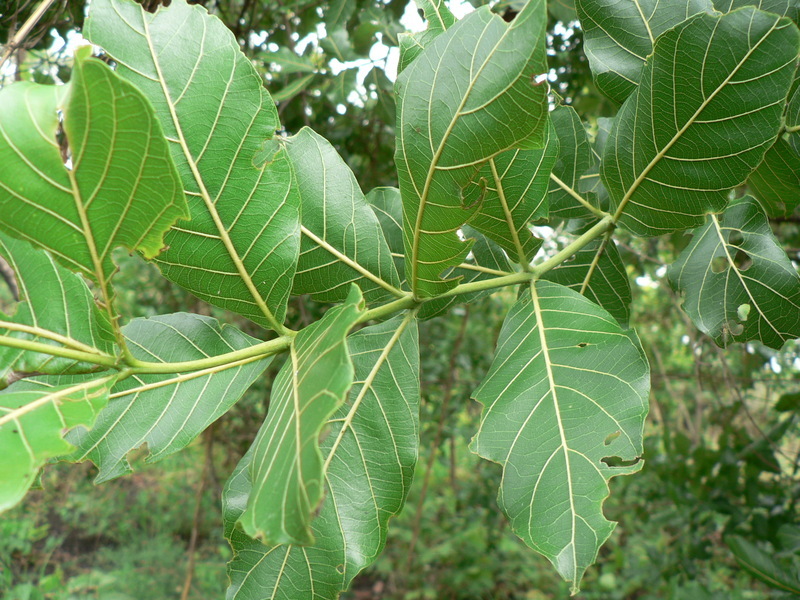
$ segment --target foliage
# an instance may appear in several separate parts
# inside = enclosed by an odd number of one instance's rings
[[[20,302],[0,321],[0,448],[10,457],[0,468],[0,510],[18,504],[48,460],[93,461],[98,483],[130,472],[127,455],[145,443],[153,461],[187,447],[225,413],[243,433],[227,456],[222,518],[232,551],[229,597],[337,598],[384,550],[391,516],[399,515],[409,495],[421,438],[419,372],[446,372],[433,445],[442,441],[448,418],[460,425],[449,437],[504,469],[481,466],[499,490],[497,504],[522,542],[548,559],[574,594],[599,555],[604,573],[587,575],[595,590],[616,587],[604,545],[614,531],[615,497],[604,514],[610,478],[639,471],[652,452],[657,486],[628,480],[617,488],[638,511],[673,510],[686,510],[697,531],[726,515],[716,534],[751,573],[784,589],[795,589],[795,490],[783,491],[786,470],[798,467],[782,453],[798,408],[787,394],[765,430],[741,423],[752,402],[727,365],[738,347],[773,362],[800,337],[800,275],[785,249],[799,239],[795,221],[800,97],[795,85],[800,37],[791,0],[749,5],[670,0],[643,11],[638,2],[513,3],[481,7],[457,20],[443,0],[419,1],[428,29],[402,33],[403,2],[335,1],[257,15],[258,2],[217,3],[216,15],[182,0],[148,10],[131,0],[93,0],[81,32],[101,51],[77,50],[63,86],[21,80],[0,89],[0,253],[13,272]],[[471,350],[484,356],[471,392],[483,410],[463,423],[449,407],[465,320],[450,361],[420,354],[419,331],[471,310],[495,290],[506,314],[501,328],[485,329]],[[716,356],[713,369],[736,394],[717,413],[719,431],[706,432],[685,405],[675,412],[656,405],[660,437],[646,431],[651,376],[691,364],[698,352]],[[127,252],[141,255],[187,293],[164,315],[122,280]],[[688,356],[628,327],[648,326],[660,301],[634,302],[628,275],[667,277],[673,289],[659,307],[671,315],[656,325],[691,341]],[[518,555],[519,544],[503,534],[484,487],[458,503],[482,510],[482,528],[469,528],[463,539]],[[353,65],[379,42],[396,49],[398,77],[372,63],[361,82]],[[585,33],[564,59],[555,31],[576,16]],[[409,542],[412,561],[428,484],[439,466],[430,454]],[[708,491],[706,481],[720,479],[750,495],[744,503]],[[758,360],[742,360],[735,371],[754,388]],[[680,565],[663,565],[662,576],[685,592]],[[475,595],[513,596],[487,581],[475,583]],[[269,402],[236,408],[250,387]],[[688,537],[689,559],[708,541]],[[595,86],[609,98],[581,98]],[[613,552],[625,553],[624,540],[612,539]],[[300,35],[317,39],[298,52]],[[717,343],[695,338],[694,326]],[[484,360],[496,337],[495,359]],[[676,317],[680,294],[686,318]]]

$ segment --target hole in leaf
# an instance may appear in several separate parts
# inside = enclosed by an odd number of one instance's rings
[[[753,262],[751,258],[747,253],[740,249],[739,249],[734,257],[734,263],[739,271],[742,272],[746,271],[752,266]]]
[[[612,456],[610,457],[606,457],[600,460],[610,467],[627,467],[632,466],[640,462],[641,457],[637,457],[632,460],[625,460],[620,457],[616,456]]]
[[[729,264],[726,256],[715,256],[711,261],[711,268],[712,272],[717,274],[722,273],[727,270]]]
[[[581,342],[577,344],[577,347],[582,348],[586,347],[588,344],[585,342]]]
[[[344,574],[345,570],[345,568],[344,564],[338,564],[336,567],[337,572],[340,574]]]
[[[747,321],[751,308],[750,304],[744,303],[746,304],[739,305],[737,309],[737,317],[742,324]]]
[[[621,431],[618,430],[613,433],[608,435],[605,439],[604,441],[604,445],[608,446],[609,445],[616,439],[621,435]]]
[[[733,322],[728,324],[729,329],[731,334],[735,336],[740,335],[744,330],[744,326],[740,323]]]
[[[72,170],[71,152],[66,134],[63,128],[63,115],[59,110],[59,123],[56,132],[56,140],[60,153],[62,161],[68,170]]]
[[[737,247],[741,246],[744,240],[742,233],[738,229],[730,232],[727,243],[731,246],[737,246]]]

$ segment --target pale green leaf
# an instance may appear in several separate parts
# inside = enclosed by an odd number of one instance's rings
[[[273,100],[277,102],[284,102],[290,100],[309,86],[311,82],[315,79],[316,75],[313,73],[293,80],[285,87],[279,91],[273,94]]]
[[[534,237],[530,229],[530,223],[548,218],[548,189],[551,171],[556,161],[559,146],[554,127],[548,122],[544,148],[531,150],[515,149],[499,154],[481,169],[479,176],[470,183],[474,191],[466,190],[467,202],[475,194],[477,202],[483,197],[479,212],[468,222],[471,227],[487,236],[502,247],[514,261],[520,264],[530,264],[542,241]]]
[[[637,235],[656,235],[700,225],[708,212],[720,211],[726,205],[729,189],[742,183],[761,161],[766,150],[772,145],[782,124],[783,107],[793,77],[800,36],[792,21],[748,7],[720,16],[698,14],[662,35],[641,73],[640,85],[620,110],[603,156],[602,177],[621,223]]]
[[[328,421],[328,430],[320,446],[328,464],[325,473],[325,498],[311,526],[316,543],[311,546],[266,546],[248,537],[234,525],[245,508],[251,489],[249,470],[251,455],[246,455],[227,483],[223,495],[225,534],[234,549],[235,557],[228,567],[232,585],[227,594],[230,600],[258,597],[291,600],[302,597],[311,600],[336,600],[357,573],[373,562],[385,545],[388,519],[401,510],[409,489],[418,451],[419,359],[416,325],[410,314],[362,329],[347,340],[355,371],[355,382],[346,401]]]
[[[116,351],[115,337],[107,314],[99,309],[85,281],[56,262],[49,253],[34,248],[25,242],[0,234],[0,254],[15,272],[20,301],[13,316],[7,317],[0,312],[0,335],[110,357],[112,364]],[[98,370],[98,364],[0,345],[0,387],[12,378],[31,373],[55,374],[88,372]]]
[[[325,23],[327,27],[334,29],[345,25],[355,11],[357,4],[356,0],[331,0],[328,9],[325,13]]]
[[[698,328],[712,337],[721,347],[733,342],[757,340],[772,348],[780,349],[786,340],[800,337],[800,276],[773,235],[767,218],[757,202],[752,197],[744,197],[729,206],[721,216],[709,215],[705,225],[695,230],[692,240],[668,271],[670,281],[675,289],[685,294],[683,307]]]
[[[274,63],[280,67],[280,74],[285,75],[300,73],[315,73],[317,69],[308,57],[299,55],[288,47],[282,47],[276,51],[263,55],[263,61],[270,63]]]
[[[251,62],[240,52],[238,42],[224,24],[201,8],[178,0],[152,14],[131,0],[95,0],[83,33],[94,43],[102,46],[117,64],[117,72],[138,86],[155,106],[186,189],[192,220],[172,229],[166,238],[169,248],[156,260],[163,274],[203,300],[238,313],[262,325],[280,330],[292,282],[300,243],[299,198],[292,169],[284,150],[273,135],[280,126],[275,106]]]
[[[18,503],[33,483],[39,470],[49,459],[67,454],[74,448],[62,438],[65,432],[79,426],[90,428],[108,400],[109,389],[116,377],[115,374],[97,380],[45,389],[31,389],[27,381],[21,381],[11,386],[0,394],[0,454],[3,458],[0,462],[0,511],[4,511]]]
[[[800,203],[800,157],[795,150],[786,140],[779,138],[776,142],[766,153],[762,162],[750,176],[747,182],[749,188],[753,195],[757,198],[768,215],[772,217],[787,217],[792,214]]]
[[[617,320],[621,326],[627,328],[630,314],[630,306],[632,295],[628,276],[616,245],[613,241],[604,242],[599,239],[586,245],[571,258],[543,275],[544,279],[570,288],[582,294],[603,308]]]
[[[122,246],[152,258],[162,249],[164,232],[179,218],[187,215],[185,197],[160,126],[148,101],[134,86],[120,78],[103,62],[85,56],[85,50],[77,53],[70,84],[66,86],[46,86],[23,82],[5,87],[0,92],[0,203],[0,229],[46,249],[65,266],[94,280],[104,291],[114,271],[111,251]],[[68,158],[66,164],[58,141],[59,111],[63,111],[63,127]]]
[[[404,33],[399,36],[399,58],[398,73],[403,71],[419,54],[431,42],[455,23],[456,19],[443,0],[416,0],[417,7],[422,10],[428,27],[423,31],[412,34]]]
[[[644,62],[652,51],[656,39],[666,31],[693,15],[702,12],[711,13],[715,10],[711,0],[576,0],[576,8],[584,33],[584,48],[598,89],[613,100],[621,103],[636,89]]]
[[[503,151],[519,147],[542,147],[546,133],[547,87],[534,80],[536,76],[546,72],[545,47],[545,6],[543,0],[531,0],[510,25],[484,7],[468,15],[434,40],[398,77],[396,84],[398,101],[396,162],[404,208],[404,233],[407,262],[406,275],[413,293],[419,297],[431,297],[457,285],[458,279],[441,280],[440,273],[464,260],[470,245],[459,240],[455,231],[477,212],[479,205],[467,206],[462,204],[463,193],[482,163]]]
[[[649,366],[635,334],[623,331],[608,313],[578,293],[551,282],[538,281],[526,289],[505,320],[491,370],[473,396],[484,405],[480,428],[471,445],[476,453],[503,466],[503,477],[497,502],[510,520],[513,529],[528,545],[548,558],[576,592],[586,568],[595,561],[598,550],[615,526],[604,517],[601,506],[609,494],[608,479],[641,469],[642,438],[649,391]],[[631,461],[611,467],[610,459]]]
[[[246,508],[239,520],[248,535],[270,544],[312,544],[314,539],[310,526],[312,515],[323,498],[323,457],[318,443],[321,430],[334,411],[343,403],[353,382],[353,368],[345,338],[363,312],[363,300],[358,288],[353,286],[346,302],[331,309],[318,321],[298,333],[290,348],[287,360],[275,380],[270,397],[269,412],[254,442],[249,473],[253,486]]]
[[[314,299],[329,302],[342,301],[348,294],[351,282],[358,284],[368,302],[384,299],[399,294],[400,281],[389,249],[377,218],[371,209],[352,172],[329,142],[307,127],[286,142],[288,154],[297,173],[302,206],[302,221],[303,239],[293,287],[293,294],[311,294]]]
[[[113,387],[108,405],[90,431],[76,430],[66,438],[78,448],[70,458],[75,461],[91,460],[100,468],[95,482],[102,482],[131,472],[126,455],[144,444],[148,446],[150,462],[159,460],[183,448],[230,408],[270,363],[271,358],[260,359],[249,357],[231,361],[221,366],[171,374],[134,374]],[[250,347],[259,342],[231,326],[223,326],[214,318],[186,313],[179,313],[131,321],[123,330],[134,357],[139,360],[158,363],[200,360]]]

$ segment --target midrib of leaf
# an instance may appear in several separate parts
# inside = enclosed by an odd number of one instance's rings
[[[352,421],[363,399],[371,388],[377,374],[388,358],[389,355],[394,347],[409,324],[415,317],[417,311],[409,311],[400,325],[382,351],[378,359],[365,380],[359,393],[347,415],[337,437],[332,446],[323,466],[322,472],[327,473],[328,467],[348,429],[351,427]]]
[[[529,287],[531,291],[532,301],[535,316],[550,390],[553,399],[554,411],[557,421],[562,447],[564,451],[566,477],[570,507],[571,529],[571,541],[573,577],[572,582],[577,581],[578,577],[577,554],[575,540],[576,523],[575,522],[576,512],[574,504],[572,476],[570,466],[569,450],[561,417],[556,388],[546,337],[545,328],[538,296],[536,289],[536,282],[532,281]]]
[[[470,81],[461,101],[443,136],[430,164],[420,198],[420,202],[415,223],[412,247],[412,258],[411,262],[412,274],[411,285],[413,293],[416,294],[418,279],[418,253],[422,222],[427,202],[427,198],[434,174],[451,132],[461,115],[461,111],[465,105],[478,78],[500,44],[505,38],[512,27],[508,26],[505,30]],[[432,136],[430,101],[428,107],[428,135]],[[403,142],[403,152],[406,164],[410,164],[406,155],[406,146]],[[497,96],[481,105],[477,110],[496,100]],[[444,50],[438,61],[440,66],[445,54]],[[416,183],[412,175],[411,179],[416,190]],[[489,20],[484,28],[484,32],[491,22]],[[435,86],[435,81],[431,88],[431,95]],[[448,43],[448,47],[454,38],[452,36]],[[405,100],[402,107],[405,112]],[[476,48],[480,45],[476,43]]]
[[[286,334],[288,330],[275,317],[256,288],[231,240],[228,232],[221,220],[194,159],[188,147],[175,109],[175,105],[166,84],[161,68],[158,56],[153,46],[147,19],[145,16],[142,20],[146,39],[150,52],[172,121],[178,136],[178,140],[194,178],[200,190],[200,194],[206,207],[210,214],[222,241],[242,280],[259,308],[275,331],[282,335]]]
[[[600,258],[601,258],[610,239],[610,233],[607,233],[594,256],[580,289],[580,293],[584,295],[591,279],[599,263]]]
[[[634,0],[634,3],[638,11],[648,34],[650,41],[652,47],[656,43],[650,27],[648,19],[646,18],[644,14],[641,6],[639,0]]]
[[[530,267],[529,262],[524,251],[506,199],[502,181],[497,170],[493,157],[489,162],[503,211],[505,219],[517,253],[517,258],[520,265],[524,271],[528,271]]]
[[[90,353],[109,358],[113,357],[101,352],[97,349],[72,338],[62,335],[52,331],[33,326],[0,320],[0,329],[5,329],[13,331],[17,331],[52,340],[79,351]],[[35,314],[33,316],[34,320],[38,320]]]
[[[684,125],[648,164],[634,181],[623,197],[613,216],[613,221],[617,223],[623,212],[625,207],[638,187],[646,178],[650,171],[666,154],[669,150],[695,121],[706,107],[727,84],[764,40],[775,28],[778,22],[777,18],[772,26],[748,51],[722,83],[704,100],[700,106]],[[705,71],[706,63],[704,58],[703,67],[703,74]],[[713,33],[708,44],[713,38]],[[652,99],[651,101],[651,113],[652,111]],[[673,89],[673,99],[675,93]]]
[[[748,286],[730,254],[719,224],[718,217],[714,214],[710,215],[716,233],[724,252],[730,267],[735,273],[746,293],[752,305],[758,312],[766,323],[773,329],[778,336],[782,338],[784,336],[774,326],[762,311],[758,302],[754,299]],[[727,293],[726,298],[727,301]]]
[[[78,391],[101,385],[112,380],[117,377],[117,373],[114,373],[98,380],[94,380],[82,383],[54,392],[45,395],[40,398],[17,409],[11,410],[0,418],[0,427],[17,420],[26,414],[34,411],[41,407],[51,403],[55,403],[62,398]],[[80,401],[86,400],[81,398]],[[60,411],[57,410],[60,416]],[[1,408],[0,410],[6,410]]]
[[[398,297],[405,297],[406,293],[398,289],[379,277],[375,275],[358,263],[338,250],[325,240],[319,237],[303,225],[301,225],[301,232],[314,242],[320,247],[326,250],[340,261],[389,292]]]

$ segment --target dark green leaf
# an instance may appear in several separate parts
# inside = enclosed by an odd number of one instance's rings
[[[757,578],[773,588],[800,595],[800,577],[796,571],[785,568],[775,560],[772,556],[740,536],[729,536],[725,541],[740,565]]]
[[[549,182],[549,216],[562,219],[583,218],[592,216],[588,209],[579,202],[559,181],[574,191],[578,190],[582,176],[591,170],[595,163],[594,155],[584,127],[576,111],[570,106],[559,106],[550,114],[556,132],[558,157],[552,169],[553,180]],[[586,199],[594,203],[594,198],[588,195]]]
[[[766,153],[762,162],[750,176],[747,182],[751,192],[757,198],[768,215],[772,217],[786,217],[792,214],[800,203],[800,157],[795,150],[786,140],[779,138],[776,142]]]

